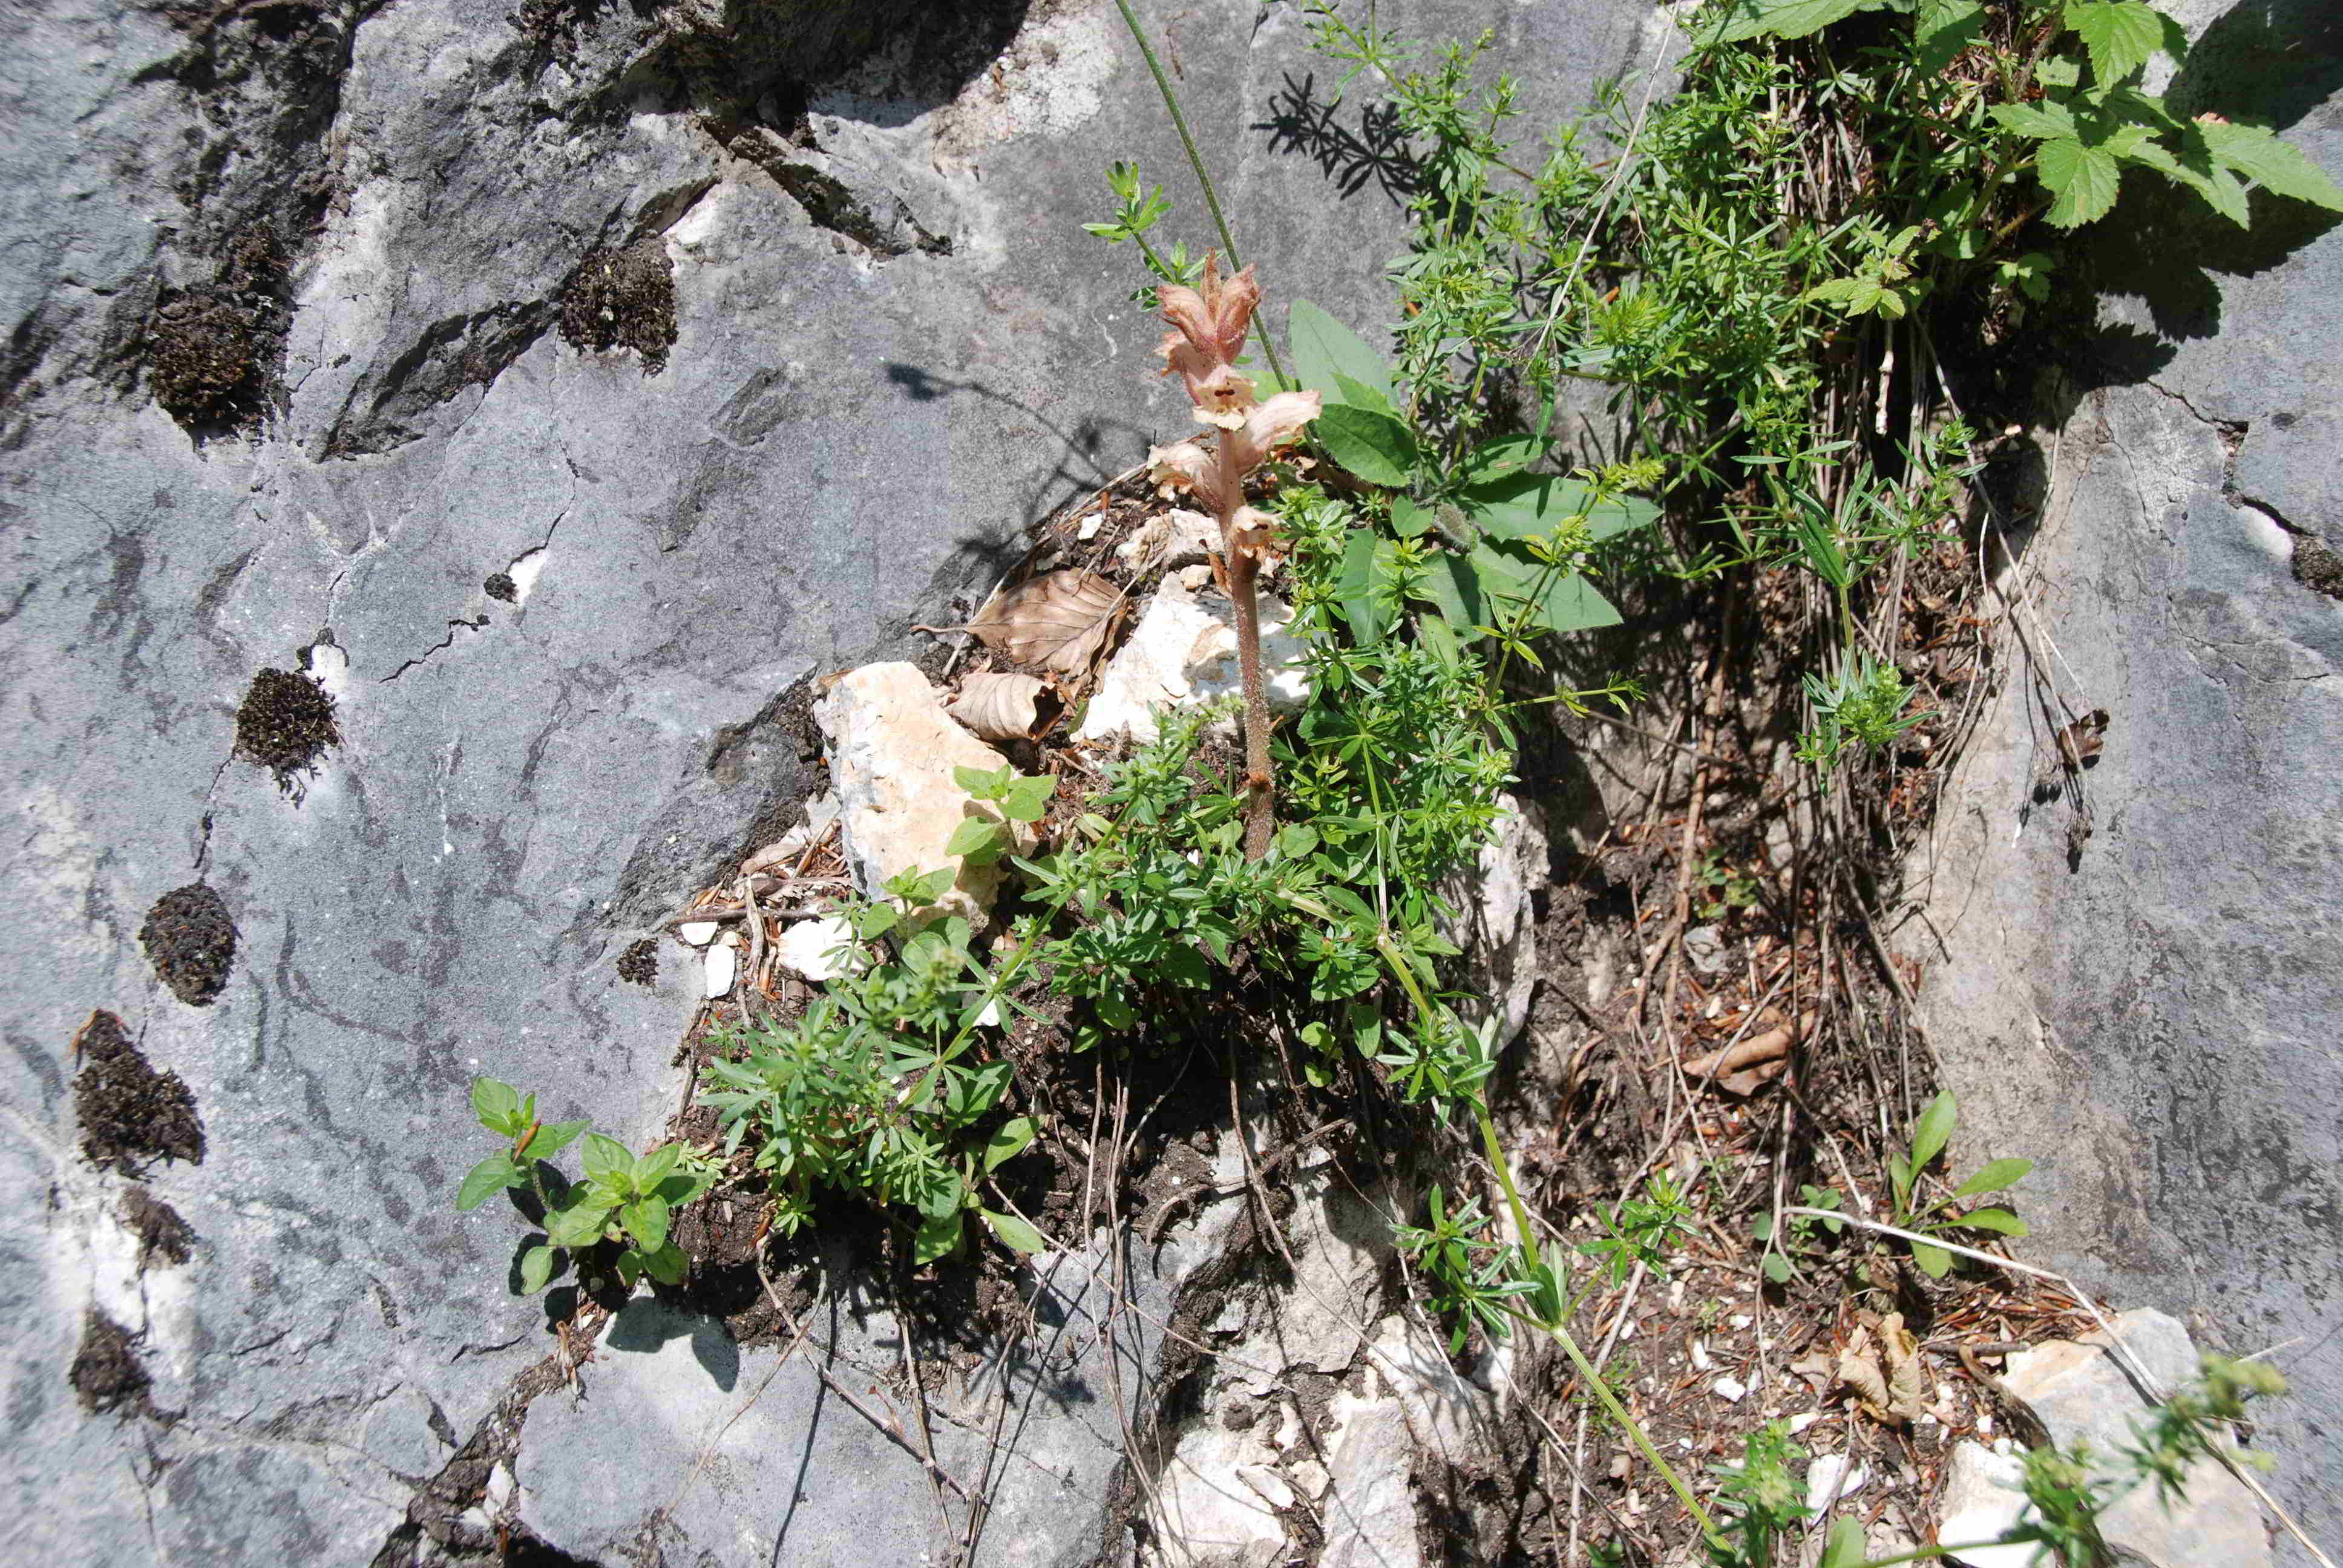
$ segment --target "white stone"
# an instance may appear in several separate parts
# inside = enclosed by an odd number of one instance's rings
[[[1330,1483],[1330,1476],[1325,1467],[1315,1460],[1304,1460],[1292,1465],[1289,1473],[1291,1481],[1302,1494],[1314,1501],[1322,1497]]]
[[[1741,1382],[1730,1376],[1723,1376],[1716,1379],[1712,1386],[1715,1395],[1735,1403],[1748,1393],[1748,1387]]]
[[[676,928],[678,936],[688,944],[696,947],[704,947],[715,940],[720,928],[718,921],[691,921],[680,924]]]
[[[720,998],[729,993],[734,985],[738,969],[737,950],[728,943],[719,943],[707,949],[705,959],[705,978],[704,995],[710,1000]]]
[[[1250,1561],[1256,1546],[1282,1547],[1285,1528],[1267,1498],[1240,1475],[1246,1470],[1265,1469],[1274,1456],[1250,1431],[1230,1432],[1216,1421],[1192,1424],[1157,1479],[1151,1508],[1160,1537],[1182,1548],[1172,1562]]]
[[[838,949],[852,941],[853,932],[850,923],[840,917],[828,917],[817,920],[789,922],[771,948],[779,967],[801,979],[817,983],[826,982],[845,970]]]
[[[814,714],[830,740],[830,769],[840,807],[842,846],[859,885],[867,897],[884,898],[884,882],[904,871],[928,872],[956,864],[947,845],[968,816],[986,814],[955,779],[956,766],[992,772],[1008,765],[1006,758],[951,719],[927,678],[909,662],[864,666],[840,678]],[[958,878],[937,904],[911,911],[915,923],[958,913],[980,928],[985,924],[1002,879],[1004,861],[984,867],[960,864]],[[1030,828],[1013,829],[1021,851],[1032,842]]]
[[[1498,797],[1499,814],[1491,841],[1483,845],[1473,871],[1451,877],[1443,890],[1460,913],[1443,925],[1446,936],[1463,950],[1471,993],[1487,1000],[1466,1012],[1476,1024],[1492,1015],[1497,1020],[1499,1050],[1512,1044],[1526,1024],[1539,972],[1535,950],[1534,891],[1549,881],[1548,842],[1540,809],[1507,795]]]
[[[1126,736],[1141,744],[1160,734],[1151,709],[1168,705],[1199,704],[1242,691],[1232,606],[1215,594],[1208,605],[1184,576],[1167,578],[1142,611],[1126,641],[1107,666],[1074,739],[1098,742]],[[1283,605],[1264,597],[1260,602],[1265,695],[1272,712],[1298,711],[1309,699],[1302,645],[1284,631],[1292,614]]]
[[[2020,1488],[2025,1469],[2021,1459],[1965,1441],[1956,1445],[1947,1468],[1937,1540],[1952,1547],[1996,1540],[2023,1522],[2032,1512]],[[2030,1543],[1971,1546],[1951,1559],[1970,1568],[2032,1568],[2053,1561],[2046,1546]]]
[[[1281,1511],[1293,1507],[1296,1499],[1294,1490],[1275,1469],[1261,1464],[1239,1465],[1236,1474],[1273,1509]]]
[[[1806,1479],[1806,1507],[1811,1514],[1822,1515],[1835,1501],[1851,1497],[1867,1483],[1870,1473],[1867,1467],[1845,1454],[1827,1453],[1815,1457],[1808,1469]]]

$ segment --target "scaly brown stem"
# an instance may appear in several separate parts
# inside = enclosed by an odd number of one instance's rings
[[[1240,538],[1233,519],[1243,503],[1242,477],[1237,469],[1232,438],[1223,431],[1216,444],[1220,469],[1222,502],[1220,522],[1226,568],[1226,584],[1234,608],[1242,699],[1246,793],[1244,849],[1247,859],[1258,860],[1267,854],[1273,826],[1273,785],[1269,740],[1270,719],[1262,669],[1257,585],[1260,564],[1257,542]]]

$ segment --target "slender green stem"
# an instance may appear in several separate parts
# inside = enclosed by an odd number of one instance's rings
[[[1204,196],[1225,250],[1232,271],[1242,269],[1241,255],[1219,200],[1216,187],[1206,169],[1176,95],[1128,0],[1116,0],[1117,7],[1157,85]],[[1280,384],[1291,384],[1266,330],[1260,335],[1261,345]]]

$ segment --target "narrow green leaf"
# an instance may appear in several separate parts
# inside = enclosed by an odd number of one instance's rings
[[[1020,1217],[984,1209],[980,1211],[984,1221],[1002,1242],[1018,1252],[1029,1255],[1037,1254],[1046,1250],[1047,1242],[1037,1229]]]
[[[1418,457],[1413,435],[1404,424],[1390,415],[1342,404],[1329,405],[1312,427],[1332,457],[1353,474],[1369,483],[1398,488],[1409,482]]]
[[[1330,400],[1341,399],[1339,376],[1345,376],[1380,395],[1384,407],[1396,407],[1393,374],[1386,361],[1353,331],[1307,299],[1296,299],[1289,309],[1289,337],[1296,377],[1303,386],[1320,390]]]
[[[549,1283],[556,1257],[555,1249],[545,1245],[536,1245],[524,1250],[520,1261],[520,1272],[523,1293],[532,1295],[542,1292]]]
[[[460,1184],[456,1205],[460,1211],[468,1211],[477,1208],[494,1193],[522,1185],[525,1179],[508,1153],[500,1152],[482,1161],[472,1168]]]
[[[1019,1117],[1011,1120],[994,1131],[985,1146],[983,1160],[985,1172],[989,1174],[1030,1145],[1036,1134],[1037,1125],[1031,1117]]]
[[[926,1216],[921,1221],[914,1240],[912,1257],[916,1266],[934,1261],[953,1251],[961,1240],[962,1225],[960,1210],[955,1206],[948,1211]]]
[[[2055,226],[2074,227],[2104,216],[2114,206],[2120,181],[2120,167],[2115,156],[2103,146],[2088,146],[2068,136],[2043,142],[2036,157],[2037,175],[2055,197],[2045,216]]]
[[[1975,1210],[1946,1223],[1986,1230],[2012,1237],[2024,1237],[2031,1233],[2026,1222],[2007,1210],[1996,1206]]]
[[[1992,1161],[1956,1188],[1953,1195],[1956,1199],[2006,1190],[2028,1174],[2034,1167],[2034,1161],[2026,1158],[2007,1157]]]
[[[1915,1126],[1909,1170],[1916,1175],[1924,1171],[1946,1146],[1957,1123],[1957,1105],[1952,1091],[1948,1090],[1939,1092],[1924,1110]]]
[[[1862,1568],[1867,1554],[1867,1543],[1864,1526],[1860,1519],[1851,1516],[1840,1516],[1833,1524],[1818,1568]]]
[[[2343,211],[2343,190],[2298,148],[2277,137],[2276,133],[2262,126],[2200,117],[2194,126],[2218,166],[2237,172],[2277,195],[2307,202],[2328,210]]]

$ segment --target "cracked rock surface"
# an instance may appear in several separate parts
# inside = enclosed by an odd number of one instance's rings
[[[2005,677],[1913,870],[1927,909],[1906,933],[1926,970],[1920,999],[1949,1084],[1960,1094],[1968,1159],[2020,1154],[2039,1162],[2016,1196],[2035,1231],[2026,1254],[2073,1271],[2084,1286],[2189,1322],[2207,1347],[2239,1355],[2274,1346],[2294,1393],[2260,1412],[2260,1443],[2281,1456],[2271,1490],[2323,1544],[2343,1536],[2343,1451],[2328,1414],[2343,1398],[2333,1314],[2343,1271],[2343,602],[2312,586],[2303,555],[2341,545],[2334,299],[2343,297],[2343,233],[2331,219],[2258,207],[2251,231],[2200,226],[2127,194],[2093,252],[2103,316],[2090,352],[2055,373],[2050,401],[2068,414],[2042,524],[2016,541],[2043,659],[2067,701],[2110,710],[2103,757],[2082,779],[2095,831],[2073,846],[2074,799],[2032,799],[2056,726],[2020,647],[2004,644]],[[2343,167],[2343,33],[2328,5],[2177,5],[2199,40],[2169,96],[2188,112],[2260,113],[2328,169]],[[2277,1562],[2309,1561],[2280,1536]]]
[[[1173,181],[1178,146],[1108,7],[1091,2],[850,8],[813,4],[488,6],[442,0],[221,7],[73,0],[13,15],[0,166],[0,699],[11,794],[0,967],[12,979],[0,1076],[0,1307],[12,1336],[5,1383],[14,1553],[37,1563],[413,1563],[493,1552],[488,1510],[556,1529],[564,1484],[545,1304],[511,1295],[520,1228],[451,1208],[458,1179],[488,1147],[464,1108],[469,1078],[488,1071],[639,1144],[676,1101],[670,1056],[698,984],[697,965],[618,962],[682,897],[782,831],[821,781],[809,677],[920,648],[904,628],[961,618],[1022,548],[1025,527],[1130,466],[1189,416],[1152,364],[1129,254],[1091,243],[1110,154]],[[1373,187],[1351,199],[1259,109],[1313,74],[1292,18],[1219,3],[1165,24],[1264,282],[1370,328],[1387,318],[1400,215]],[[191,1095],[206,1157],[143,1173],[195,1240],[167,1266],[125,1221],[126,1177],[81,1158],[69,1043],[97,1009]],[[691,1535],[721,1561],[818,1562],[812,1541],[860,1537],[872,1561],[912,1561],[926,1540],[871,1536],[928,1506],[919,1471],[903,1463],[776,1486]],[[1535,65],[1529,110],[1544,116],[1651,52],[1651,13],[1630,0],[1451,0],[1423,21]],[[234,962],[204,1008],[174,995],[139,949],[141,920],[165,892],[201,882],[234,922]],[[329,699],[334,740],[279,779],[236,749],[238,707],[262,671],[297,672]],[[1083,1425],[1005,1462],[1041,1490],[1118,1443],[1111,1415],[1088,1406]],[[146,1380],[138,1396],[85,1410],[70,1372],[96,1320]],[[613,1370],[697,1340],[600,1352],[607,1392],[679,1386],[645,1430],[681,1431],[707,1390]],[[791,1443],[844,1444],[849,1414],[777,1382],[765,1413]],[[591,1477],[641,1518],[680,1487],[669,1447]],[[626,253],[635,285],[578,296],[579,347],[559,331],[565,288],[590,258]],[[1004,1513],[986,1537],[1004,1551],[1025,1525]]]

